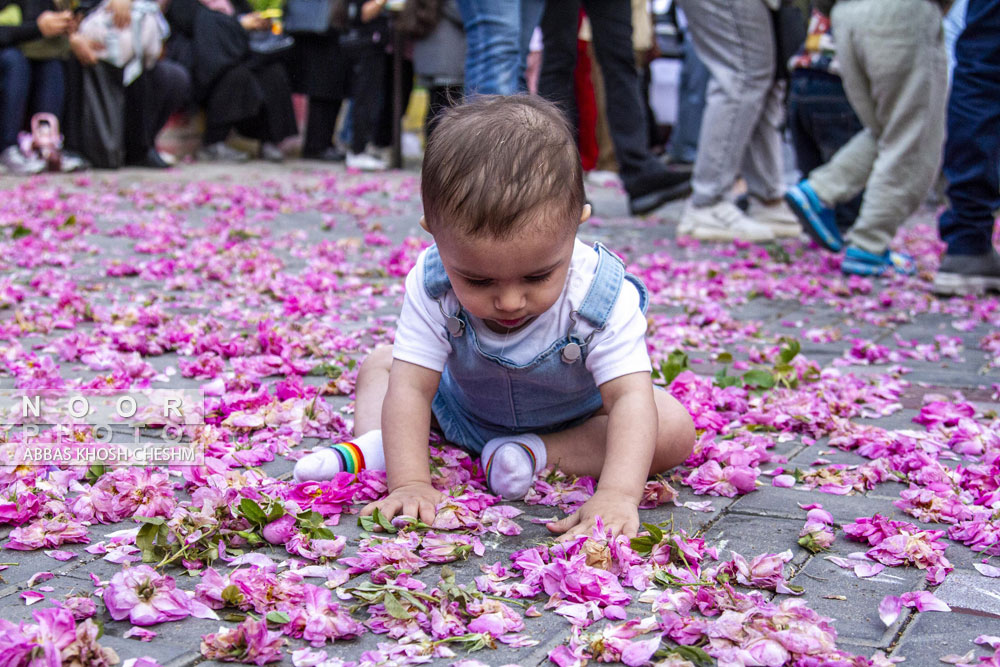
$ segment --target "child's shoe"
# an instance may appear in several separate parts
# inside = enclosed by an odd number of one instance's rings
[[[882,255],[877,255],[853,246],[848,247],[841,265],[842,273],[849,275],[872,276],[881,276],[891,271],[901,275],[913,275],[916,270],[915,261],[911,256],[887,249]]]
[[[535,475],[546,466],[546,448],[540,437],[531,433],[495,438],[486,443],[482,452],[481,457],[489,490],[506,500],[519,500],[524,498],[531,486]]]
[[[823,205],[818,196],[809,184],[807,180],[803,180],[797,185],[791,187],[786,191],[785,200],[801,222],[804,229],[809,236],[823,247],[833,252],[839,252],[844,244],[843,239],[838,228],[834,209]]]
[[[313,481],[328,481],[341,472],[356,473],[363,469],[385,470],[385,463],[381,431],[374,430],[357,437],[353,441],[337,443],[309,454],[298,461],[294,468],[293,477],[296,482]]]

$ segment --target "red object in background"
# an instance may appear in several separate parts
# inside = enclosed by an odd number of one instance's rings
[[[577,39],[578,58],[574,73],[574,79],[576,102],[579,116],[578,123],[578,144],[583,170],[590,171],[596,167],[599,151],[596,133],[597,121],[597,107],[594,89],[591,78],[591,72],[592,66],[588,51],[589,42]],[[578,22],[578,31],[585,14],[581,9]]]

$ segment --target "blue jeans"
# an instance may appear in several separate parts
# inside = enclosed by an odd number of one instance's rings
[[[950,255],[981,255],[990,252],[994,222],[994,211],[1000,207],[1000,106],[997,102],[1000,97],[1000,0],[969,0],[965,29],[959,37],[955,49],[956,63],[947,112],[947,135],[944,157],[944,173],[948,182],[947,194],[950,204],[939,220],[939,231]]]
[[[706,101],[706,90],[711,73],[698,57],[689,35],[683,45],[684,56],[679,85],[678,115],[676,125],[671,133],[668,151],[669,157],[676,162],[694,163],[696,157],[702,118]]]
[[[34,61],[26,59],[19,49],[13,47],[0,50],[0,145],[0,150],[16,143],[18,134],[25,125],[25,115],[29,108],[33,112],[48,112],[60,117],[63,109],[65,84],[63,62],[56,60]],[[32,105],[28,105],[30,92]]]
[[[464,25],[467,43],[465,67],[465,87],[467,95],[480,94],[495,94],[508,95],[527,90],[524,73],[528,48],[533,30],[538,24],[545,4],[545,0],[457,0]]]
[[[793,70],[790,85],[787,123],[790,131],[798,169],[804,176],[829,161],[837,151],[862,129],[862,125],[847,99],[841,79],[837,76],[822,71],[803,69]],[[842,231],[848,229],[859,215],[863,192],[852,199],[835,207],[837,224]]]

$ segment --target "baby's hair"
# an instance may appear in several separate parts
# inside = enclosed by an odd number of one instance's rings
[[[567,121],[557,107],[539,97],[524,94],[509,96],[478,96],[446,111],[427,144],[422,167],[422,195],[425,220],[431,232],[447,227],[476,238],[509,239],[530,223],[548,225],[571,222],[574,230],[585,202],[580,156]]]

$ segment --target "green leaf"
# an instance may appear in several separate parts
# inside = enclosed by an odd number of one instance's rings
[[[406,610],[395,596],[391,592],[386,592],[382,600],[382,602],[387,613],[394,618],[401,620],[408,620],[412,618],[411,614]]]
[[[107,470],[107,468],[104,464],[95,463],[89,467],[85,476],[85,480],[93,486]]]
[[[242,498],[239,504],[238,509],[239,513],[249,521],[254,524],[262,526],[268,524],[268,516],[253,499],[246,498]]]
[[[668,386],[672,383],[674,379],[684,371],[688,369],[688,357],[682,350],[675,350],[669,354],[667,359],[660,364],[660,372],[664,380],[665,385]]]
[[[701,648],[694,646],[678,646],[676,647],[671,647],[670,652],[678,654],[684,659],[695,664],[698,667],[711,667],[716,664],[715,659],[710,656]]]
[[[315,366],[308,371],[307,375],[312,376],[325,376],[331,379],[335,379],[341,376],[344,370],[339,366],[331,362],[325,362]]]
[[[369,532],[375,532],[376,528],[380,524],[370,515],[366,515],[358,517],[358,524],[364,531]]]
[[[239,587],[233,584],[231,584],[222,590],[221,595],[223,601],[232,606],[239,606],[245,597]]]
[[[265,617],[268,622],[280,625],[286,624],[290,622],[290,616],[286,612],[280,611],[272,611],[267,613]]]
[[[657,544],[661,542],[663,538],[663,533],[661,529],[657,526],[653,524],[647,523],[643,523],[642,527],[649,532],[654,544]]]
[[[727,367],[724,367],[715,374],[714,381],[715,385],[722,388],[739,385],[741,381],[739,377],[727,375]]]
[[[77,218],[75,214],[70,214],[59,227],[64,228],[74,226],[77,222]]]
[[[744,383],[747,387],[758,389],[769,389],[774,387],[776,382],[774,376],[768,371],[761,369],[752,369],[743,374],[742,379]]]
[[[725,364],[729,364],[733,362],[733,356],[728,352],[722,352],[717,355],[716,360],[717,362]]]
[[[158,526],[165,524],[165,519],[162,517],[149,517],[137,515],[133,517],[144,524]]]
[[[782,340],[785,342],[780,351],[780,359],[783,364],[789,364],[799,353],[801,349],[801,346],[798,340],[793,338],[787,338]]]
[[[30,236],[33,232],[28,228],[19,223],[18,223],[13,230],[11,235],[12,240],[17,240],[26,236]]]
[[[239,623],[243,621],[247,618],[247,614],[237,613],[231,613],[224,614],[223,620],[230,622]]]

